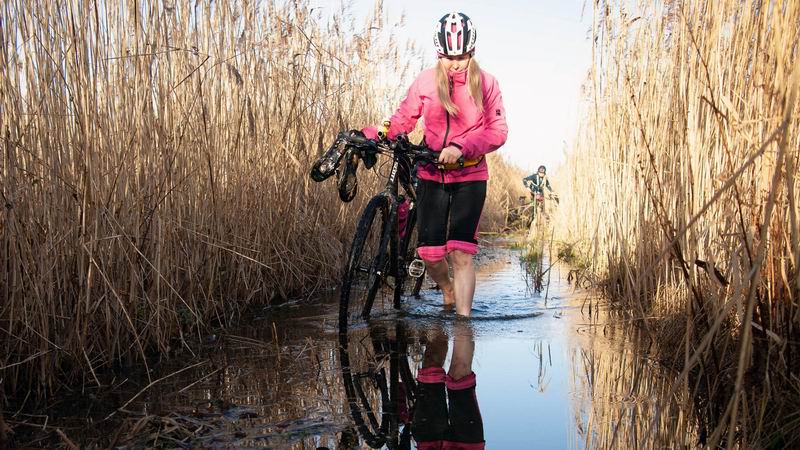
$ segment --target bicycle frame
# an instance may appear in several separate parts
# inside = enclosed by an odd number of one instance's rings
[[[389,202],[389,224],[398,224],[398,208],[401,202],[400,188],[402,188],[409,201],[408,219],[405,224],[408,228],[406,234],[401,238],[399,229],[390,230],[391,235],[390,248],[390,272],[394,274],[398,283],[405,278],[406,256],[416,218],[416,191],[412,173],[415,164],[405,154],[392,150],[385,146],[378,144],[379,153],[391,155],[393,159],[391,169],[383,191],[375,196],[385,196]],[[394,308],[400,308],[400,291],[394,294]],[[400,170],[406,170],[405,178]]]

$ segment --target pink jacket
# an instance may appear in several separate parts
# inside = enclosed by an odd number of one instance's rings
[[[499,148],[505,143],[508,130],[501,94],[497,80],[487,72],[482,71],[483,106],[482,114],[478,109],[470,97],[467,82],[467,71],[449,73],[453,100],[459,109],[458,116],[450,116],[439,101],[436,86],[436,67],[424,71],[418,76],[409,89],[407,95],[391,119],[389,137],[393,138],[399,133],[410,133],[414,129],[419,118],[423,116],[425,142],[433,151],[438,151],[451,144],[459,146],[466,159],[475,159]],[[444,171],[444,183],[488,180],[488,166],[485,158],[475,167]],[[422,165],[417,173],[420,179],[442,181],[442,172],[432,165]],[[377,127],[369,127],[362,130],[369,139],[377,138]]]

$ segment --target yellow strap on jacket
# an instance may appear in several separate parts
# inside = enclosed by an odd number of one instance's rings
[[[445,170],[455,170],[464,168],[473,167],[479,164],[483,160],[483,156],[478,157],[480,158],[474,159],[465,159],[462,164],[458,163],[446,164],[438,164],[439,167]]]

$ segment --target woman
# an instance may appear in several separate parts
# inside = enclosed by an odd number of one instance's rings
[[[454,164],[462,157],[467,161],[463,168],[442,171],[433,165],[422,165],[418,171],[418,255],[425,261],[429,275],[442,289],[445,307],[455,305],[456,314],[470,316],[475,286],[475,272],[472,258],[477,252],[477,230],[485,198],[488,169],[484,155],[504,145],[507,135],[505,113],[498,84],[494,77],[481,69],[474,59],[476,32],[471,20],[463,13],[453,12],[442,17],[437,24],[434,40],[439,58],[436,66],[421,73],[411,85],[406,97],[390,120],[389,138],[413,131],[420,116],[425,122],[425,143],[434,151],[440,151],[439,163]],[[366,138],[377,139],[376,127],[363,129]],[[453,265],[453,279],[449,275],[449,264]]]

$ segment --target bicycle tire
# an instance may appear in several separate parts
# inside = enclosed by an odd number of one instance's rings
[[[384,291],[386,272],[387,252],[392,228],[389,223],[389,199],[383,195],[377,195],[370,200],[360,218],[349,254],[342,285],[339,308],[339,333],[346,333],[355,322],[366,322],[370,316],[377,297],[380,293],[382,299],[389,300],[388,295]],[[374,226],[377,218],[380,222],[380,227]]]

